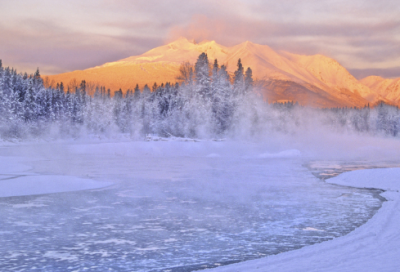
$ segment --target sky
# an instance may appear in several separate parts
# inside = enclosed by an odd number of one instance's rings
[[[397,0],[279,0],[167,0],[84,0],[16,0],[10,1],[0,0],[0,57],[3,61],[3,66],[13,67],[20,71],[32,73],[39,67],[42,74],[56,74],[69,71],[85,69],[131,56],[139,55],[155,47],[163,45],[180,37],[184,37],[198,41],[213,40],[225,46],[231,46],[247,40],[272,47],[273,49],[308,55],[321,54],[334,58],[358,78],[374,74],[386,77],[400,77],[400,6]]]

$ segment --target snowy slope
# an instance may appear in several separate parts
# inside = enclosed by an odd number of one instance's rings
[[[185,61],[189,61],[194,63],[200,54],[204,52],[208,54],[209,59],[225,59],[229,52],[229,48],[223,46],[218,44],[214,41],[205,41],[199,44],[196,44],[186,39],[180,39],[168,44],[151,50],[143,54],[138,56],[134,56],[112,63],[108,63],[102,66],[117,65],[129,65],[134,64],[147,63],[162,62],[170,64],[179,64]]]
[[[399,105],[400,103],[400,78],[392,79],[387,79],[377,76],[369,76],[359,81],[363,84],[371,89],[371,90],[380,95],[384,98],[388,100],[397,105]]]
[[[56,82],[63,81],[66,85],[70,80],[75,78],[78,82],[82,80],[97,82],[113,90],[124,89],[133,89],[137,83],[141,86],[145,84],[152,85],[155,81],[159,84],[166,82],[175,82],[181,63],[187,61],[194,63],[201,52],[207,53],[210,60],[218,59],[219,64],[226,64],[229,72],[233,73],[236,69],[237,62],[240,57],[245,67],[252,67],[254,78],[266,82],[270,81],[286,83],[280,86],[287,86],[287,82],[295,84],[289,87],[296,90],[298,85],[307,89],[311,96],[323,97],[316,102],[316,106],[363,106],[369,102],[373,103],[378,101],[381,97],[375,92],[371,91],[369,87],[359,82],[342,66],[335,60],[321,55],[307,56],[293,54],[285,52],[278,52],[265,45],[254,44],[248,41],[232,47],[226,47],[218,44],[214,41],[204,41],[198,44],[183,38],[168,44],[155,48],[141,55],[129,57],[124,59],[81,71],[77,71],[48,77]],[[309,104],[306,96],[297,97],[295,91],[293,99],[303,104]],[[274,92],[274,90],[268,90],[263,93],[270,102],[274,102],[273,96],[269,96],[269,92]]]
[[[306,56],[290,54],[287,54],[288,58],[295,62],[299,66],[304,70],[311,74],[315,78],[310,78],[309,83],[326,90],[326,86],[332,90],[338,96],[346,91],[364,98],[370,102],[373,102],[379,99],[378,95],[370,90],[367,86],[363,85],[342,66],[335,60],[322,55]]]

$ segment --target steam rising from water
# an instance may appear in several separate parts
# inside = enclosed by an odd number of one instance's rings
[[[300,106],[291,102],[271,105],[262,100],[258,83],[253,81],[251,68],[245,70],[240,61],[232,80],[228,74],[224,65],[220,66],[216,61],[212,66],[203,52],[195,65],[183,64],[181,68],[180,84],[153,85],[152,92],[146,85],[143,90],[128,90],[124,95],[120,89],[113,96],[102,87],[96,88],[91,95],[85,81],[71,89],[60,84],[54,89],[44,87],[38,70],[34,76],[20,75],[10,69],[0,67],[0,137],[4,139],[50,138],[52,139],[96,136],[112,138],[123,137],[133,139],[142,139],[149,135],[168,137],[212,139],[262,139],[296,134],[300,137],[318,134],[322,137],[335,133],[351,133],[370,135],[384,135],[397,136],[400,128],[400,112],[398,108],[382,104],[372,109],[368,107],[360,109],[313,109]]]
[[[3,156],[25,156],[25,162],[35,174],[50,177],[55,175],[83,177],[104,182],[113,182],[113,186],[95,190],[20,197],[0,198],[0,213],[2,220],[0,239],[3,246],[0,250],[0,268],[6,270],[28,266],[51,271],[80,270],[102,271],[109,268],[119,271],[189,271],[261,257],[331,239],[347,233],[363,223],[374,214],[381,204],[375,191],[352,189],[329,185],[315,178],[304,165],[316,156],[303,149],[282,150],[283,145],[276,141],[267,143],[231,141],[183,141],[154,138],[161,141],[140,141],[97,143],[81,141],[6,147],[1,150]],[[26,170],[14,168],[17,172]]]

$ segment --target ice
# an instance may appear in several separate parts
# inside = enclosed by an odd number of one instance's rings
[[[400,264],[400,235],[398,228],[400,221],[400,178],[400,168],[393,168],[389,169],[370,169],[347,172],[328,180],[329,183],[355,187],[383,189],[387,191],[382,194],[387,200],[377,214],[365,224],[349,234],[331,241],[306,247],[299,250],[288,252],[265,258],[210,270],[215,272],[230,271],[259,271],[263,269],[270,271],[292,272],[299,271],[325,271],[329,272],[344,271],[354,272],[373,271],[398,271]]]
[[[32,203],[27,203],[25,204],[16,204],[11,206],[14,208],[28,208],[41,207],[45,207],[49,205],[40,204]]]
[[[307,231],[317,231],[320,232],[325,230],[322,230],[310,227],[307,227],[302,230]]]
[[[108,239],[110,240],[98,241],[92,242],[95,244],[109,244],[111,243],[116,245],[120,245],[127,244],[134,245],[137,243],[132,241],[120,239]]]
[[[60,261],[65,261],[74,262],[78,260],[78,258],[77,257],[70,254],[71,253],[61,252],[53,251],[49,251],[44,254],[45,259],[46,258],[51,258],[56,259]]]
[[[8,174],[19,173],[27,171],[31,169],[31,167],[26,165],[22,162],[21,158],[10,157],[4,158],[5,157],[0,157],[1,161],[0,162],[0,180],[8,178],[13,177],[13,176],[6,175]]]
[[[263,144],[207,141],[192,142],[155,141],[151,142],[88,143],[72,143],[60,145],[37,146],[39,156],[31,146],[31,157],[25,157],[24,161],[30,168],[26,183],[40,181],[42,190],[58,188],[57,194],[31,195],[0,199],[1,229],[0,269],[7,270],[40,264],[52,271],[81,270],[91,267],[91,271],[101,271],[112,267],[119,271],[190,271],[234,263],[296,249],[342,236],[361,226],[373,216],[382,203],[376,190],[356,189],[328,184],[315,177],[307,166],[308,160],[302,150],[290,148],[286,149],[272,148]],[[97,184],[112,183],[113,186],[77,191],[68,190],[82,180],[83,185],[87,180]],[[24,254],[24,259],[14,260],[8,257],[11,251]],[[65,177],[59,182],[65,186],[59,187],[54,177]],[[16,157],[19,150],[11,148],[8,152]],[[51,152],[56,146],[58,152]]]
[[[110,182],[102,182],[70,176],[48,175],[43,176],[39,175],[32,175],[28,176],[17,177],[14,179],[0,180],[0,197],[20,196],[27,195],[36,195],[52,193],[73,191],[99,188],[112,185]]]
[[[301,156],[301,152],[298,150],[294,149],[292,150],[287,150],[276,153],[264,153],[259,155],[260,158],[284,158],[297,157]]]

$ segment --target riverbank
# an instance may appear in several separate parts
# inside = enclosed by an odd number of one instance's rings
[[[373,188],[385,190],[382,196],[389,200],[384,203],[381,208],[368,222],[347,235],[333,240],[305,247],[300,249],[266,257],[261,259],[253,260],[208,270],[217,272],[228,271],[262,271],[297,272],[302,271],[313,272],[322,271],[327,272],[332,271],[349,271],[353,272],[378,271],[392,272],[399,271],[400,265],[400,232],[398,227],[400,223],[400,168],[391,168],[387,169],[370,169],[353,171],[344,173],[334,178],[327,180],[328,183],[361,188]]]

